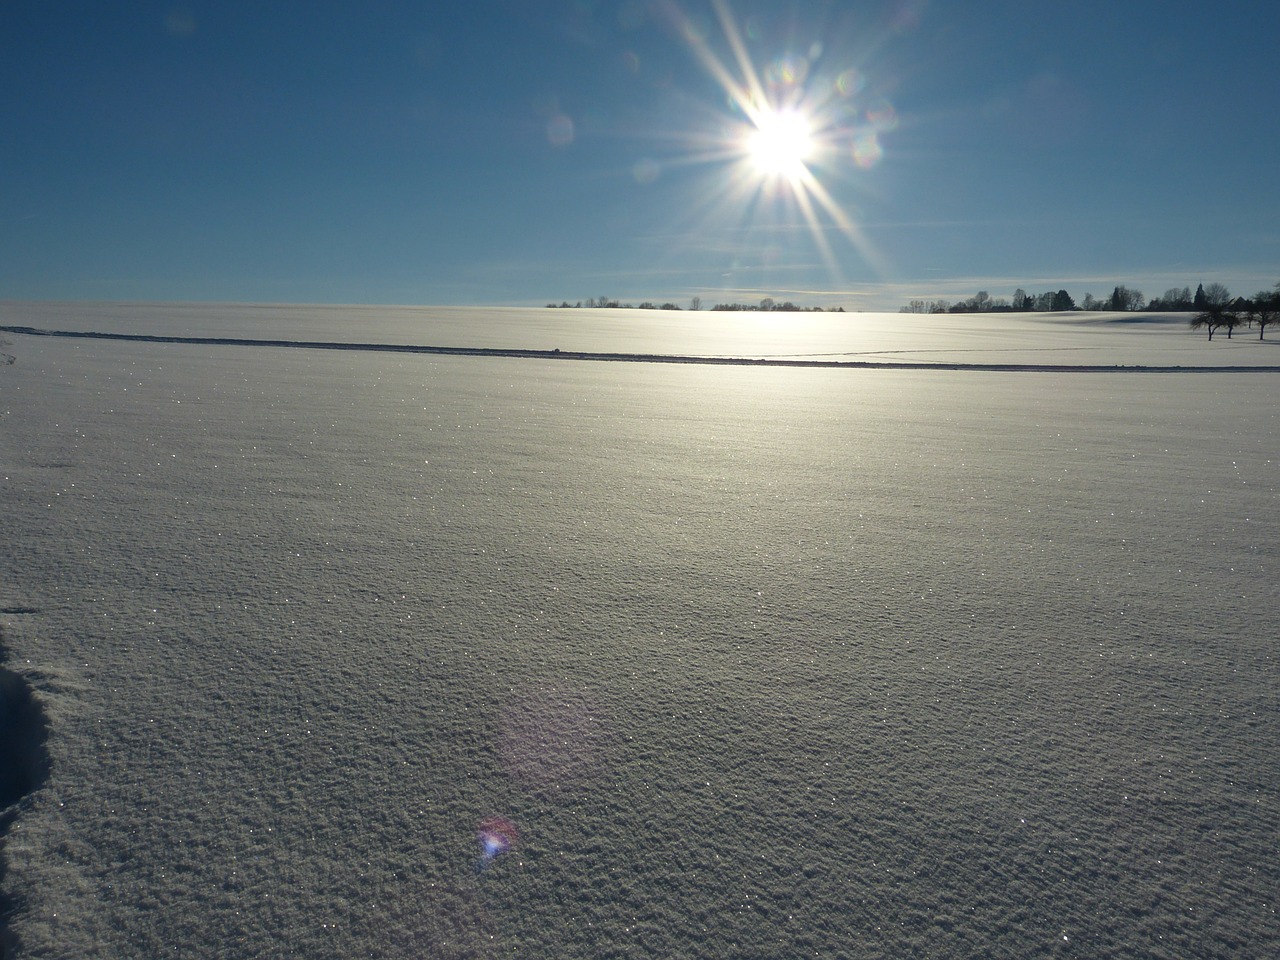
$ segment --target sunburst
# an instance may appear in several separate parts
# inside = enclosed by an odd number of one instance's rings
[[[712,114],[709,133],[694,139],[702,144],[696,159],[728,167],[708,201],[723,209],[737,208],[743,217],[765,205],[790,209],[795,222],[803,222],[833,277],[841,274],[831,242],[832,235],[843,235],[872,267],[883,272],[882,260],[824,181],[852,175],[879,162],[884,153],[878,137],[895,119],[886,102],[862,103],[865,84],[856,69],[847,68],[834,75],[811,76],[813,63],[822,53],[817,43],[802,55],[782,55],[762,68],[751,59],[744,36],[726,0],[711,0],[734,68],[715,54],[706,38],[673,3],[668,7],[681,34],[700,63],[722,89],[731,111],[730,116]]]

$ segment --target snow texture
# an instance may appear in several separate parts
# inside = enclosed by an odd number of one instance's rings
[[[10,933],[21,957],[1192,957],[1279,955],[1280,739],[1275,614],[1280,607],[1280,380],[1272,371],[1179,373],[841,369],[612,363],[8,336],[17,363],[0,369],[0,599],[9,663],[48,717],[49,775],[20,804],[4,843]],[[0,305],[0,325],[134,334],[737,356],[824,356],[1237,368],[1280,363],[1271,342],[1203,340],[1174,317],[1136,326],[1100,318],[738,317],[595,312],[9,304]],[[478,871],[477,825],[500,816],[520,841]]]

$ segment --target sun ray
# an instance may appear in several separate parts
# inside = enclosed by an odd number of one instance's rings
[[[823,44],[815,41],[804,54],[783,51],[764,68],[753,60],[747,39],[727,0],[711,0],[728,55],[724,59],[714,51],[708,36],[697,28],[674,0],[663,5],[691,52],[725,95],[731,114],[709,110],[704,133],[688,132],[692,149],[687,161],[723,167],[723,172],[705,184],[699,203],[692,208],[771,231],[778,236],[789,226],[804,227],[822,264],[835,279],[843,274],[833,239],[841,236],[864,263],[882,275],[888,272],[886,263],[830,187],[833,177],[854,185],[860,173],[880,163],[884,152],[878,136],[895,118],[891,107],[884,99],[874,99],[868,78],[850,64],[836,74],[820,73],[813,66],[823,55]]]
[[[736,98],[741,108],[758,128],[760,113],[767,104],[766,93],[751,59],[732,13],[726,0],[714,0],[713,5],[743,78],[745,90],[731,81],[731,86],[725,89]]]

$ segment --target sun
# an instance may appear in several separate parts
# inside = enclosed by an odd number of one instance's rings
[[[806,226],[813,245],[834,277],[840,274],[840,258],[831,243],[838,238],[848,241],[875,270],[886,272],[885,262],[863,234],[841,196],[857,186],[859,172],[877,166],[885,154],[879,137],[897,125],[892,105],[852,62],[842,61],[841,53],[822,39],[779,50],[773,58],[757,64],[749,47],[764,36],[750,18],[740,25],[726,0],[710,0],[730,55],[718,54],[708,25],[685,14],[679,0],[666,0],[660,5],[676,32],[723,94],[727,114],[717,106],[708,106],[709,125],[696,127],[687,138],[692,147],[687,162],[712,164],[716,172],[701,197],[710,217],[721,215],[784,231]]]
[[[784,177],[794,180],[804,175],[806,161],[812,157],[815,145],[810,123],[799,110],[778,110],[768,109],[761,112],[754,120],[755,128],[747,137],[746,146],[747,153],[758,172],[767,177]]]

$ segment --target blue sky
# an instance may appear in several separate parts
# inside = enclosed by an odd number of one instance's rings
[[[1280,78],[1275,52],[1280,6],[1254,2],[801,2],[582,0],[453,3],[335,2],[47,3],[8,0],[0,19],[0,298],[192,300],[525,305],[600,296],[657,301],[783,299],[855,309],[894,309],[910,297],[1010,296],[1016,286],[1105,295],[1119,282],[1156,296],[1167,288],[1217,280],[1246,295],[1280,281]],[[767,103],[803,111],[816,141],[801,173],[765,174],[745,155],[753,116]]]

